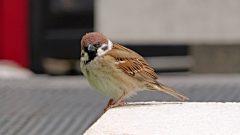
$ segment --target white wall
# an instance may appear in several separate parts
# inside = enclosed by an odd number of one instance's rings
[[[114,42],[128,44],[148,44],[170,43],[205,44],[235,44],[240,43],[240,1],[238,0],[181,0],[182,1],[174,0],[95,0],[95,31],[101,32]]]

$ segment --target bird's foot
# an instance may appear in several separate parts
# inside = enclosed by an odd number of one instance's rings
[[[119,105],[122,105],[127,103],[123,101],[120,102],[117,102],[112,104],[108,104],[108,105],[104,110],[105,112],[110,109]]]

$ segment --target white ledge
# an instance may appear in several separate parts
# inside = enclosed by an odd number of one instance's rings
[[[231,135],[240,133],[240,102],[175,102],[137,102],[113,108],[108,111],[96,122],[84,133],[84,135],[109,134],[231,134]]]

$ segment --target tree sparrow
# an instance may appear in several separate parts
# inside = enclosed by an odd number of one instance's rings
[[[175,90],[168,87],[164,85],[157,81],[158,77],[154,71],[146,62],[142,56],[135,52],[127,48],[115,43],[113,43],[107,38],[103,34],[95,32],[91,32],[83,36],[81,42],[81,57],[80,64],[81,70],[84,75],[87,79],[92,87],[102,94],[110,98],[108,105],[104,110],[106,111],[111,108],[117,106],[121,104],[126,104],[121,100],[129,98],[133,95],[137,93],[138,91],[149,90],[164,92],[171,95],[176,98],[182,101],[189,98]],[[118,100],[114,103],[113,102],[114,100]]]

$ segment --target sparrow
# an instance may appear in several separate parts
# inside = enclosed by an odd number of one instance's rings
[[[145,90],[164,92],[182,101],[189,98],[175,90],[164,85],[157,81],[158,75],[154,71],[147,63],[142,56],[135,52],[127,48],[116,43],[112,43],[109,39],[102,34],[97,32],[90,32],[83,36],[81,42],[81,50],[80,67],[82,72],[87,79],[90,85],[97,91],[106,96],[110,98],[107,106],[104,110],[105,112],[109,109],[126,103],[121,100],[127,99],[136,94],[137,92]],[[117,101],[114,104],[113,101]]]

